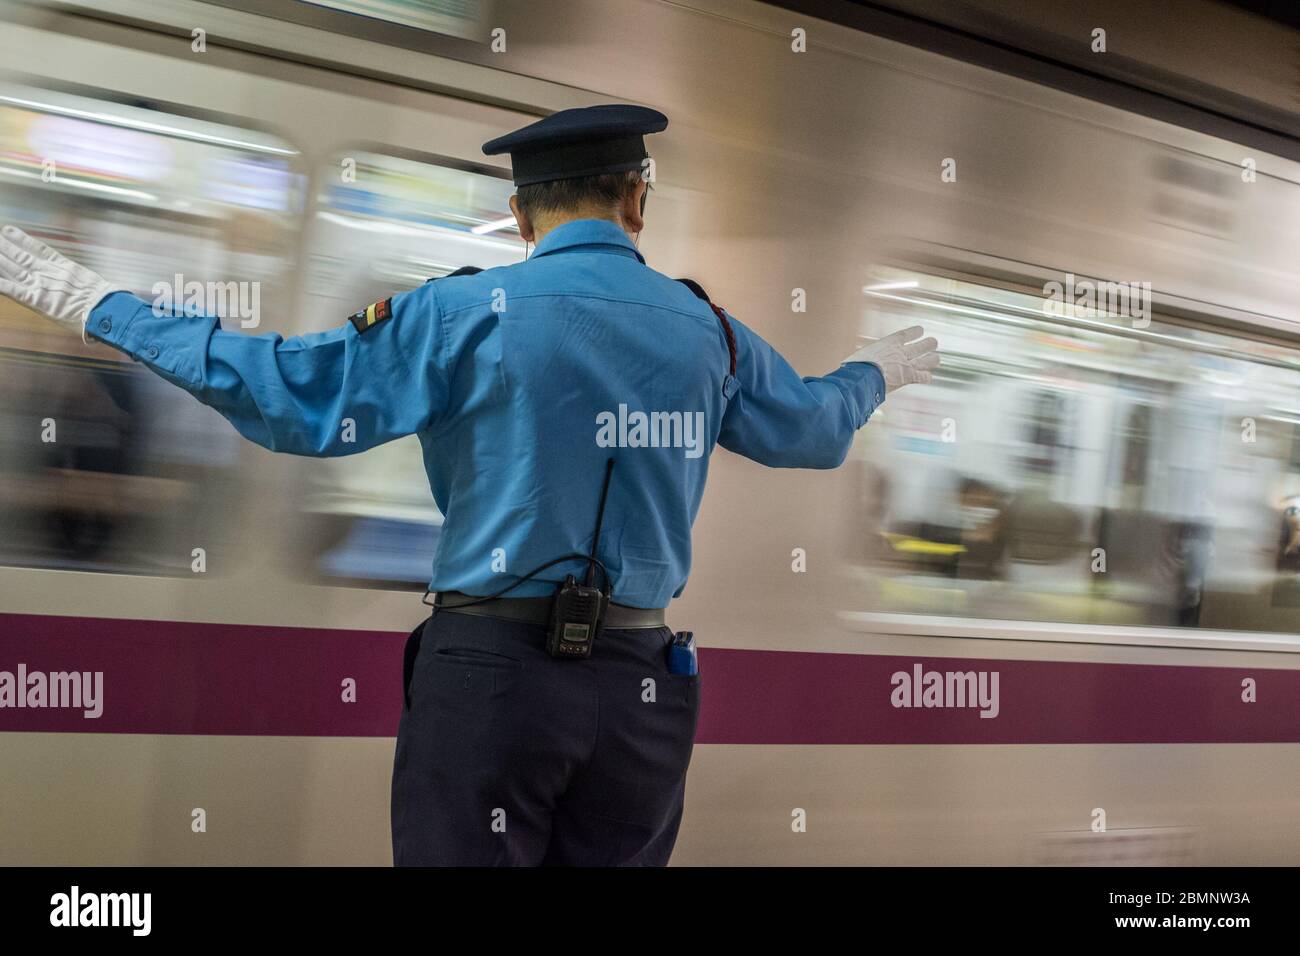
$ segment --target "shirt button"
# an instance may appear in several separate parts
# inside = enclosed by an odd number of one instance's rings
[[[111,319],[106,318],[102,318],[99,324],[99,328],[101,332],[106,333],[110,331],[112,327]]]
[[[145,356],[151,360],[156,359],[159,355],[159,351],[158,347],[150,345],[145,350]]]
[[[878,405],[882,402],[882,396],[878,391],[875,396],[875,400]]]

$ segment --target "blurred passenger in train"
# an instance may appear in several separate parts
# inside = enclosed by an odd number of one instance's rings
[[[859,505],[859,512],[864,518],[866,528],[870,529],[865,538],[861,539],[862,557],[870,563],[887,559],[890,551],[889,539],[885,533],[890,508],[890,480],[887,471],[874,462],[862,460],[859,464],[861,479]]]
[[[122,519],[129,511],[129,502],[110,495],[101,481],[98,492],[93,481],[83,480],[86,472],[105,478],[133,473],[138,461],[139,429],[138,406],[128,377],[108,368],[87,372],[63,364],[5,359],[0,393],[7,413],[0,442],[0,484],[7,505],[15,510],[0,553],[6,560],[25,560],[56,567],[89,566],[101,561],[119,541]],[[39,423],[45,440],[34,441],[33,423]]]
[[[1279,523],[1279,537],[1276,566],[1281,571],[1300,572],[1300,496],[1290,496],[1283,501]]]
[[[958,561],[958,577],[965,579],[991,579],[1003,577],[1007,544],[1007,517],[1008,505],[1005,495],[992,485],[975,478],[967,478],[962,481],[958,495],[958,501],[961,524],[960,543],[963,548]]]
[[[408,434],[419,434],[435,500],[445,517],[430,591],[438,591],[434,613],[409,639],[393,784],[394,860],[400,864],[665,864],[676,840],[699,703],[694,637],[665,626],[665,607],[686,585],[693,523],[715,444],[775,467],[836,468],[888,390],[931,380],[938,344],[914,326],[862,347],[826,376],[802,378],[762,339],[695,290],[649,269],[637,247],[649,185],[643,136],[666,128],[666,116],[639,106],[602,106],[559,113],[483,146],[486,154],[510,153],[517,193],[510,201],[523,238],[538,245],[525,263],[453,275],[370,305],[331,331],[290,339],[225,333],[211,316],[157,309],[9,226],[0,240],[0,292],[131,355],[224,414],[245,436],[273,450],[320,456],[352,454]]]
[[[1171,529],[1174,575],[1174,597],[1176,622],[1179,626],[1198,627],[1204,596],[1204,589],[1213,549],[1213,526],[1205,522],[1181,521],[1174,524]]]
[[[86,377],[61,368],[54,377],[62,386],[46,407],[63,432],[57,441],[45,444],[45,484],[52,494],[44,510],[46,528],[58,553],[90,560],[98,559],[111,542],[119,527],[121,515],[116,509],[124,504],[94,490],[94,481],[79,480],[87,472],[102,476],[122,476],[134,470],[138,435],[131,384],[124,376],[102,371]]]

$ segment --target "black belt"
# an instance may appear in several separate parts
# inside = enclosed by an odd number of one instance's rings
[[[437,592],[433,603],[434,607],[442,611],[547,625],[550,620],[553,598],[496,598],[485,600],[459,591]],[[601,626],[611,629],[633,629],[665,627],[665,608],[638,608],[610,602]]]

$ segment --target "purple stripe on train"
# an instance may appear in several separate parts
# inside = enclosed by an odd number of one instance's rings
[[[705,649],[701,651],[703,698],[698,743],[768,744],[1178,743],[1300,742],[1300,670],[1084,663]],[[315,736],[394,736],[400,707],[401,657],[405,633],[15,615],[0,615],[0,732],[82,732]]]

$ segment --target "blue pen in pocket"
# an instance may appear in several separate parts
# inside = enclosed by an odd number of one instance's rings
[[[693,632],[687,631],[675,632],[672,642],[668,645],[668,673],[685,676],[698,676],[698,666],[696,648]]]

